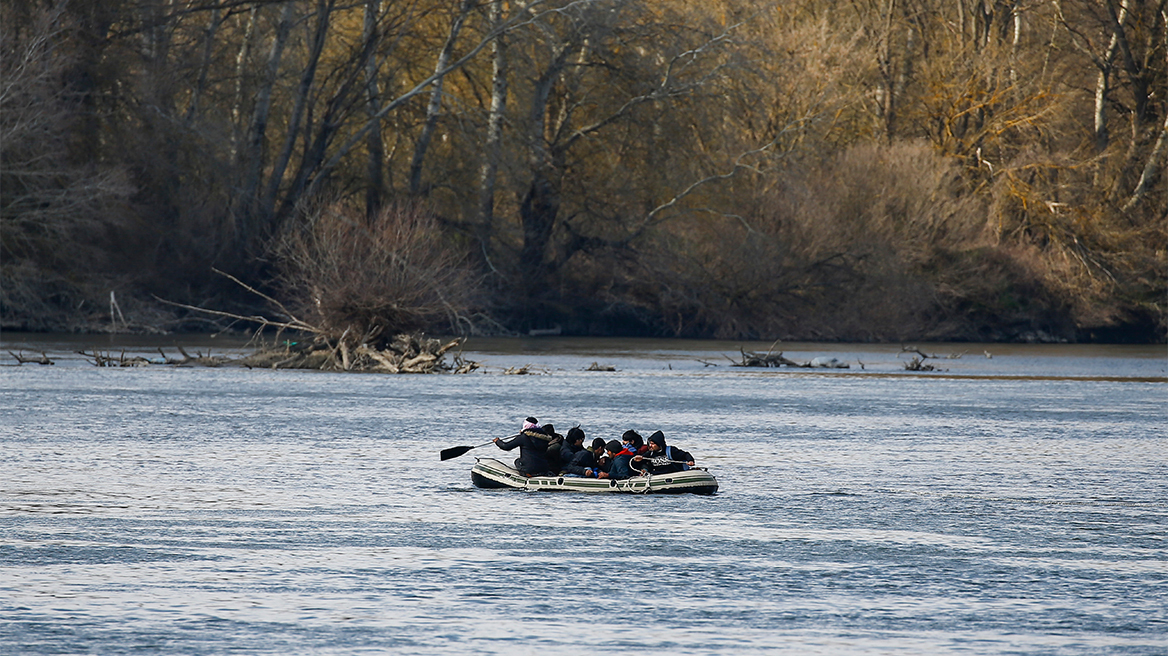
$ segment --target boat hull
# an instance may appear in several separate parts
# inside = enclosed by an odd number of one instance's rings
[[[477,458],[471,472],[472,483],[478,488],[495,489],[508,488],[538,491],[598,493],[666,494],[696,494],[707,495],[714,494],[718,489],[717,479],[705,469],[696,468],[685,471],[647,476],[639,476],[624,480],[597,479],[567,476],[525,476],[510,466],[492,458]]]

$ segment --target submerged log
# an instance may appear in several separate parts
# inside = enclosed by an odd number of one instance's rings
[[[17,360],[18,364],[29,364],[52,365],[56,364],[50,359],[49,359],[46,353],[42,352],[39,358],[25,357],[22,350],[19,355],[9,350],[8,353]]]
[[[930,364],[925,364],[923,359],[915,356],[908,362],[904,363],[905,370],[910,371],[933,371],[937,370],[936,367]]]
[[[931,364],[926,364],[925,360],[931,358],[937,359],[941,356],[926,354],[916,347],[902,346],[902,353],[915,353],[911,360],[904,364],[904,370],[917,372],[945,371]],[[949,359],[956,359],[951,353]],[[961,357],[958,354],[956,358]]]
[[[740,362],[731,361],[733,366],[746,367],[780,367],[782,366],[806,368],[812,366],[808,363],[799,363],[791,360],[785,357],[782,352],[774,353],[769,351],[766,353],[748,352],[740,348],[741,358]]]

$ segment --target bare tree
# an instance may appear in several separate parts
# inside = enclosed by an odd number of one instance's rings
[[[473,0],[461,0],[451,23],[449,33],[435,63],[435,73],[437,77],[431,86],[430,97],[421,133],[416,142],[409,175],[409,190],[411,196],[417,196],[422,193],[421,177],[424,160],[438,122],[442,101],[442,91],[445,74],[437,75],[448,69],[453,52],[464,24],[473,5]]]

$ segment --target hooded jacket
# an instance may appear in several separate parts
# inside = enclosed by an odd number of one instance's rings
[[[574,474],[580,476],[586,476],[586,470],[591,470],[591,477],[597,477],[597,473],[600,471],[595,458],[592,452],[586,449],[581,448],[564,467],[565,473]]]
[[[576,439],[584,440],[585,436],[582,430],[576,426],[569,430],[566,438],[560,446],[560,460],[565,467],[571,464],[574,458],[580,451],[585,450],[582,444],[575,444]]]
[[[633,456],[637,454],[625,445],[622,449],[613,456],[611,465],[609,471],[609,478],[614,480],[627,479],[639,474],[640,472],[633,469],[631,465]]]
[[[650,450],[653,443],[660,444],[663,449],[657,450],[651,450],[644,454],[644,459],[639,463],[630,463],[634,469],[647,471],[652,474],[670,473],[687,470],[691,467],[682,463],[695,461],[690,453],[675,447],[667,445],[664,435],[659,430],[649,437]],[[661,458],[680,462],[654,464],[653,458]]]
[[[520,451],[520,456],[515,462],[517,470],[526,475],[552,475],[551,468],[546,457],[548,446],[552,438],[541,431],[534,429],[526,429],[517,435],[507,439],[499,440],[496,444],[502,450],[509,451],[518,447]]]

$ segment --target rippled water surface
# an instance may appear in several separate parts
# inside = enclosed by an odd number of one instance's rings
[[[728,367],[738,345],[580,340],[471,342],[466,355],[487,365],[485,374],[428,377],[156,366],[130,369],[92,367],[70,346],[31,340],[4,348],[48,349],[58,364],[0,367],[0,654],[114,653],[733,654],[1166,654],[1168,650],[1168,363],[1163,347],[939,347],[938,373],[905,374],[900,348],[796,345],[786,354],[799,362],[823,354],[851,363],[849,370],[758,370]],[[468,474],[475,455],[503,457],[491,446],[442,463],[437,451],[512,434],[528,413],[565,429],[579,422],[590,437],[659,429],[717,475],[722,489],[714,496],[598,496],[475,489]],[[522,364],[546,375],[503,375],[501,370]],[[584,372],[591,362],[615,366],[616,372]]]

